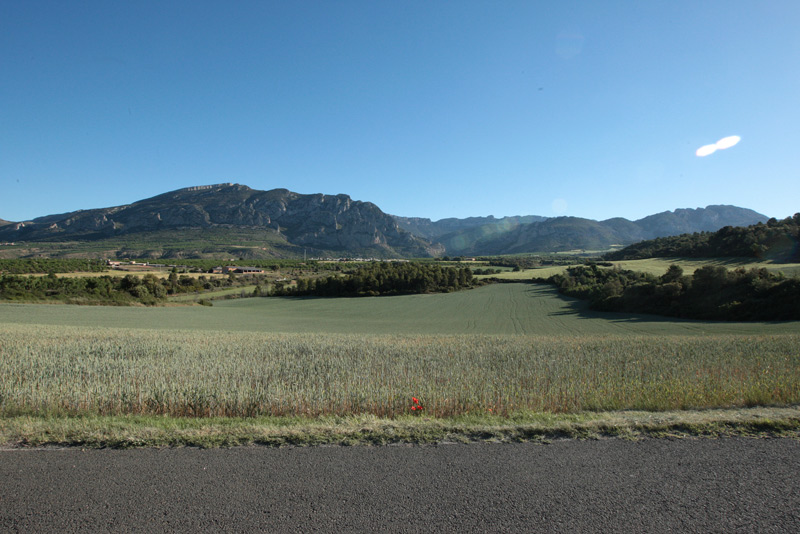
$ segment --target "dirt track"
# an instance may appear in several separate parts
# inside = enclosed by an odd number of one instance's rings
[[[563,441],[547,444],[483,444],[424,447],[330,447],[287,449],[245,448],[222,450],[0,450],[0,532],[149,531],[299,531],[484,532],[488,531],[569,532],[800,532],[800,442],[788,439],[760,440],[738,438],[717,440]]]

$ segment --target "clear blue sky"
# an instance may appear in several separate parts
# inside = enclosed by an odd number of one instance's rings
[[[181,187],[233,181],[258,189],[285,188],[302,193],[344,193],[376,204],[387,213],[433,218],[525,214],[634,219],[665,210],[729,203],[781,218],[800,211],[800,1],[483,1],[205,1],[55,2],[0,0],[0,219],[18,221],[54,213],[125,204]],[[742,137],[737,145],[701,158],[696,149],[733,134]]]

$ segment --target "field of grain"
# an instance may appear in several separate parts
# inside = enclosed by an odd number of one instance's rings
[[[544,411],[566,413],[588,410],[649,410],[795,404],[800,402],[800,339],[798,323],[717,323],[669,320],[656,317],[589,312],[581,302],[560,297],[551,287],[525,284],[500,284],[449,294],[342,299],[257,298],[218,302],[212,307],[107,307],[0,304],[0,415],[32,414],[77,415],[166,414],[176,416],[303,416],[365,414],[388,417],[410,414],[445,416],[473,413],[506,415]]]
[[[0,329],[3,357],[0,361],[0,414],[96,415],[157,414],[176,416],[307,416],[365,414],[388,418],[417,412],[436,417],[475,413],[511,416],[515,413],[544,412],[568,413],[589,410],[662,410],[800,403],[800,335],[751,336],[731,335],[697,336],[490,336],[484,335],[432,336],[313,334],[278,334],[242,332],[160,331],[111,328],[4,325]]]
[[[214,302],[214,307],[191,306],[146,308],[142,307],[106,307],[51,304],[0,304],[0,323],[110,327],[163,330],[177,329],[225,331],[320,333],[345,334],[454,335],[467,334],[551,336],[662,335],[691,335],[724,334],[761,335],[798,332],[798,323],[722,323],[691,321],[653,316],[592,312],[583,301],[561,297],[551,286],[528,284],[495,284],[471,290],[441,294],[354,298],[254,298]]]

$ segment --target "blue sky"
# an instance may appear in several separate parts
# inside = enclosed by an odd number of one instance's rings
[[[431,1],[41,2],[0,1],[0,219],[18,221],[54,213],[124,204],[186,186],[234,181],[258,189],[285,188],[302,193],[346,193],[393,214],[433,218],[524,214],[636,219],[659,211],[734,203],[780,219],[800,210],[800,31],[800,1],[788,1],[548,2]],[[740,144],[701,158],[696,149],[734,134],[741,137]]]

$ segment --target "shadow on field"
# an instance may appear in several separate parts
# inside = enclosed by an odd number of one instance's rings
[[[601,320],[617,323],[697,323],[696,320],[673,317],[645,314],[636,314],[617,312],[608,312],[591,310],[587,301],[582,300],[560,294],[553,286],[539,285],[530,288],[526,293],[533,298],[551,297],[563,303],[561,310],[548,313],[549,317],[570,316],[580,319]],[[706,323],[715,321],[701,321]]]

